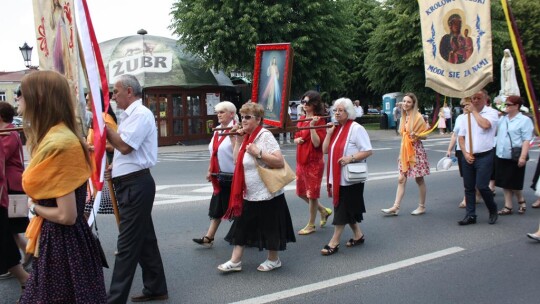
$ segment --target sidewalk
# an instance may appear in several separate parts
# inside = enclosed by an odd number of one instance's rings
[[[158,153],[171,153],[194,152],[204,151],[208,152],[208,144],[199,144],[195,145],[183,145],[163,146],[158,148]],[[400,140],[400,138],[392,128],[387,130],[367,130],[371,140]],[[450,134],[446,134],[440,135],[436,129],[428,136],[431,138],[450,137]],[[285,145],[293,145],[291,144],[282,144]]]

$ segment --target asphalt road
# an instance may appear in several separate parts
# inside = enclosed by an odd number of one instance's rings
[[[463,197],[462,182],[455,167],[443,172],[433,171],[426,179],[428,189],[426,214],[421,216],[408,215],[418,204],[418,191],[414,181],[409,181],[399,217],[384,217],[379,209],[390,207],[393,203],[396,187],[396,161],[399,145],[398,139],[372,140],[374,154],[369,160],[370,178],[364,192],[367,210],[364,221],[361,225],[366,237],[365,245],[347,249],[344,242],[351,237],[351,230],[346,228],[339,252],[329,257],[322,256],[319,251],[330,239],[334,228],[330,225],[308,236],[297,236],[297,242],[289,244],[288,249],[280,254],[283,268],[267,273],[258,272],[256,268],[266,257],[265,252],[247,248],[244,256],[242,272],[222,275],[215,267],[230,258],[232,247],[222,239],[231,225],[225,221],[218,232],[214,246],[210,250],[196,245],[190,239],[203,236],[208,227],[207,208],[212,186],[203,179],[209,161],[208,152],[160,153],[158,164],[152,171],[158,186],[153,216],[168,281],[170,298],[166,303],[338,303],[538,303],[537,295],[540,244],[527,239],[525,234],[536,230],[539,222],[540,210],[529,208],[535,197],[529,185],[538,157],[538,149],[533,150],[527,168],[525,195],[529,207],[524,215],[513,215],[500,218],[496,225],[487,225],[488,213],[483,204],[478,205],[478,224],[464,227],[458,226],[456,222],[464,216],[464,210],[456,207]],[[101,215],[97,219],[101,234],[101,241],[110,263],[113,264],[117,232],[113,216]],[[294,184],[287,186],[286,196],[296,232],[307,223],[307,205],[295,196]],[[448,143],[448,137],[428,139],[425,143],[432,169],[443,155]],[[14,303],[18,295],[18,288],[15,280],[0,281],[0,303]],[[283,150],[290,165],[294,167],[294,146],[284,145]],[[138,269],[132,288],[132,293],[139,293],[142,287],[141,273]],[[503,204],[502,190],[498,189],[495,199],[500,208]],[[105,281],[108,289],[112,270],[105,268]],[[323,190],[321,194],[323,204],[331,206],[326,194]]]

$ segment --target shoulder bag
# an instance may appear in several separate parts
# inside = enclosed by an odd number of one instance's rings
[[[28,217],[29,210],[28,205],[28,196],[25,194],[9,194],[8,197],[9,197],[8,216],[10,218],[21,218]],[[23,156],[22,145],[20,149],[21,162],[24,167],[24,158]]]
[[[368,178],[368,167],[367,162],[360,162],[358,163],[351,163],[346,165],[344,169],[346,170],[345,179],[347,182],[352,183],[356,183],[365,182]]]
[[[522,149],[522,147],[513,147],[512,144],[512,140],[509,132],[508,131],[508,119],[506,122],[507,130],[507,134],[509,138],[511,150],[511,160],[515,162],[519,162],[519,159],[521,155]],[[530,160],[529,159],[529,154],[527,153],[526,157],[526,161]]]
[[[255,161],[259,175],[261,179],[267,188],[270,193],[274,193],[278,191],[296,179],[296,175],[294,171],[290,167],[287,162],[283,158],[284,164],[284,168],[268,168],[262,167],[256,158]]]

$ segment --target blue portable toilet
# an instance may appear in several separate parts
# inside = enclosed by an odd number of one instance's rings
[[[393,110],[396,104],[396,103],[401,102],[404,96],[404,93],[399,92],[396,92],[392,93],[388,93],[383,95],[383,111],[387,114],[388,120],[388,124],[389,128],[395,128],[396,126],[394,121]]]

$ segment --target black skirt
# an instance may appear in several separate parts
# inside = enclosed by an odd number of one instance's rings
[[[210,201],[209,210],[208,216],[212,219],[221,219],[227,210],[228,208],[230,194],[231,188],[231,181],[219,181],[221,190],[218,194],[212,196]]]
[[[267,201],[250,201],[244,200],[242,215],[234,221],[225,239],[232,245],[236,245],[252,247],[257,247],[261,252],[263,249],[275,251],[285,251],[287,242],[296,242],[290,214],[284,194],[282,194]]]
[[[336,207],[334,207],[334,215],[332,225],[342,225],[360,223],[363,219],[363,213],[366,212],[363,195],[364,187],[364,183],[358,183],[348,186],[340,186],[339,195],[339,205]]]
[[[11,268],[16,265],[20,263],[21,256],[12,234],[8,218],[8,211],[5,207],[0,207],[0,274],[4,274]]]
[[[509,159],[505,159],[497,157],[495,159],[495,185],[500,188],[512,190],[522,190],[524,184],[525,166],[522,167],[518,167],[518,163],[513,161]]]

